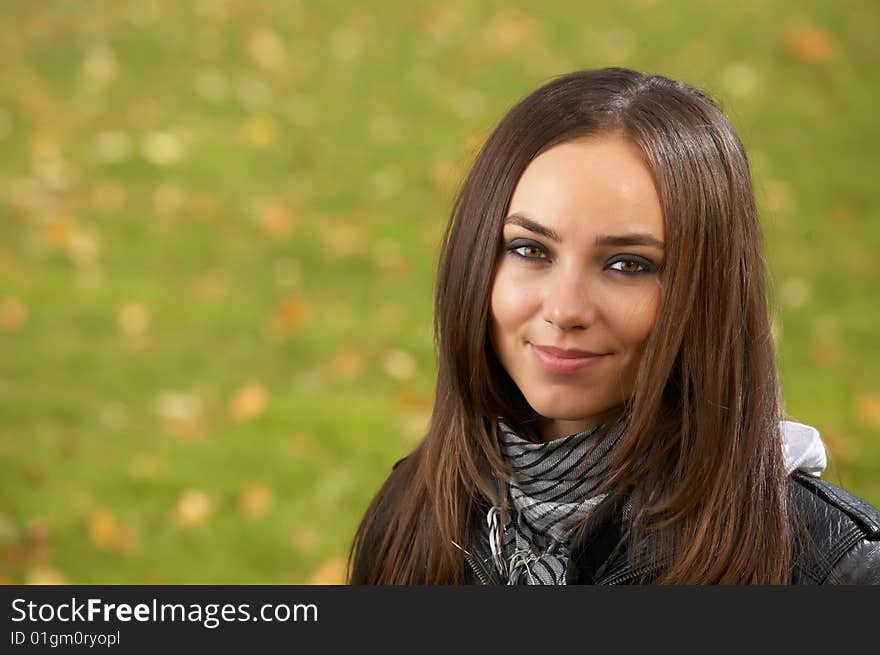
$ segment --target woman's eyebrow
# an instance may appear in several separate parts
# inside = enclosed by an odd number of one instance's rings
[[[514,213],[506,217],[504,224],[516,225],[530,231],[541,235],[549,239],[557,242],[561,241],[560,235],[554,231],[519,213]]]
[[[595,246],[648,246],[663,250],[665,249],[665,244],[649,234],[637,233],[625,235],[603,235],[597,236],[594,242]]]
[[[598,235],[593,243],[597,246],[647,246],[665,250],[665,244],[650,234],[642,233],[635,233],[624,235]],[[554,231],[519,213],[513,213],[504,220],[505,224],[516,225],[557,242],[561,241],[561,237]]]

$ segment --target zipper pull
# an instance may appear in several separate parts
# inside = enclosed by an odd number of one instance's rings
[[[466,550],[453,540],[450,540],[453,545],[463,553],[466,560],[482,585],[489,585],[490,583],[489,579],[485,571],[482,570],[478,565],[475,558]]]

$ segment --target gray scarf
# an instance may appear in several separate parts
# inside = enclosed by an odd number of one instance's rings
[[[494,505],[490,510],[480,538],[489,542],[494,566],[508,584],[565,584],[571,533],[605,497],[596,491],[609,465],[609,454],[624,431],[625,423],[622,419],[547,443],[533,443],[520,436],[506,424],[499,421],[499,435],[502,455],[513,471],[508,484],[508,516],[503,516],[503,508]],[[786,472],[797,470],[818,477],[826,466],[825,447],[815,428],[790,421],[780,421],[780,428]]]
[[[488,512],[484,538],[489,541],[494,566],[509,584],[565,584],[570,534],[605,497],[596,491],[609,465],[609,453],[623,432],[626,423],[620,420],[546,443],[533,443],[520,436],[505,423],[499,421],[499,435],[502,455],[512,470],[512,475],[508,483],[508,512],[506,517],[501,507],[493,506]]]

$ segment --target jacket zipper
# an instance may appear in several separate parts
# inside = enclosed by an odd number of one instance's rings
[[[465,553],[465,557],[468,562],[482,585],[489,585],[489,580],[485,576],[479,569],[473,560],[471,556]]]
[[[603,582],[598,582],[596,584],[612,586],[624,584],[633,580],[640,578],[646,574],[659,571],[665,566],[665,562],[660,562],[641,566],[631,571],[627,571],[612,577]]]
[[[452,544],[462,552],[466,560],[482,585],[489,585],[490,583],[488,578],[478,565],[476,561],[469,552],[463,549],[463,548],[453,541]]]
[[[637,569],[633,572],[601,584],[612,586],[624,584],[632,580],[642,577],[644,574],[649,572],[656,567],[642,567],[641,569]]]

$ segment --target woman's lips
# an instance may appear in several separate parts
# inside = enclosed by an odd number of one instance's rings
[[[529,343],[532,353],[539,364],[547,371],[558,374],[574,374],[602,360],[609,353],[595,353],[578,350],[566,350],[548,346],[540,346]]]

